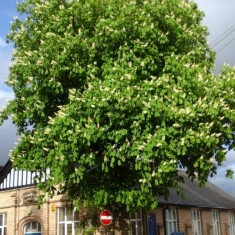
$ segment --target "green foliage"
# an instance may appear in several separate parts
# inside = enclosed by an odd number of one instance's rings
[[[227,169],[226,176],[227,178],[232,179],[235,172],[233,171],[235,170],[230,169],[228,171]]]
[[[24,21],[16,19],[8,36],[9,42],[14,42],[15,50],[7,84],[13,88],[15,96],[1,115],[2,120],[10,114],[22,137],[11,157],[15,167],[41,172],[41,177],[47,180],[38,184],[41,189],[53,195],[66,193],[71,200],[86,205],[124,207],[129,210],[145,207],[156,207],[156,195],[167,195],[169,187],[178,187],[178,166],[185,167],[190,178],[194,179],[197,174],[199,182],[203,185],[207,179],[225,159],[226,150],[234,148],[234,107],[235,69],[227,66],[218,77],[213,74],[214,54],[210,49],[206,42],[207,30],[201,23],[204,14],[198,10],[195,3],[179,0],[79,0],[26,0],[18,6],[18,10],[27,16]]]

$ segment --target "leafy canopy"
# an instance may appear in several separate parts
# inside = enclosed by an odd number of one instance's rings
[[[24,14],[23,20],[15,19],[7,39],[15,45],[13,61],[7,83],[15,91],[15,97],[1,114],[2,120],[11,115],[22,137],[18,145],[11,155],[11,159],[16,168],[42,172],[40,177],[48,179],[38,185],[44,192],[66,194],[73,201],[86,206],[93,205],[104,207],[110,205],[118,207],[123,206],[130,210],[142,207],[155,207],[157,204],[156,195],[167,195],[169,187],[178,188],[178,166],[185,167],[190,178],[194,179],[197,175],[199,181],[203,186],[209,175],[216,173],[216,167],[224,162],[227,149],[234,149],[234,122],[235,118],[234,105],[235,72],[234,68],[226,66],[218,77],[213,74],[214,56],[206,41],[207,29],[202,24],[203,13],[199,11],[195,3],[184,0],[50,0],[26,0],[18,6],[18,11]]]

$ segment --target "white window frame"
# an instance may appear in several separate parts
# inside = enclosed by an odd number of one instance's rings
[[[172,232],[178,231],[178,227],[177,214],[176,208],[172,207],[170,208],[165,209],[165,219],[166,231],[166,235],[171,235]]]
[[[41,234],[41,224],[39,222],[35,221],[31,221],[27,223],[26,223],[24,227],[24,235],[26,234],[39,233]],[[27,227],[27,226],[31,226],[30,227],[29,231],[26,231]],[[32,226],[35,225],[35,227]]]
[[[142,212],[140,209],[139,211],[133,212],[130,213],[130,221],[131,231],[131,235],[142,235],[143,233],[143,227]],[[132,228],[134,227],[135,229]]]
[[[218,210],[213,210],[212,213],[213,229],[213,235],[221,235],[220,221],[220,217],[219,212]]]
[[[202,235],[201,219],[201,214],[199,209],[192,209],[191,214],[192,212],[192,235]]]
[[[228,216],[229,230],[230,234],[229,232],[230,235],[235,235],[235,224],[234,213],[231,209],[229,212],[228,210]]]
[[[2,235],[6,235],[7,231],[6,233],[7,227],[7,214],[5,213],[0,213],[0,216],[2,216],[2,224],[0,224],[0,234]]]
[[[75,228],[79,225],[79,221],[77,220],[75,220],[75,216],[76,208],[72,209],[73,213],[72,218],[72,220],[69,220],[68,215],[68,211],[72,212],[71,211],[71,208],[65,207],[58,207],[57,210],[57,235],[61,235],[60,232],[60,225],[64,225],[64,230],[65,228],[64,234],[67,235],[68,235],[68,226],[71,226],[72,228],[72,235],[78,235],[74,232],[76,231]],[[60,216],[61,210],[64,210],[64,213],[63,220],[60,221]]]

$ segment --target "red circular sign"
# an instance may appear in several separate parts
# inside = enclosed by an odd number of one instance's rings
[[[112,220],[112,215],[110,211],[108,210],[103,210],[100,214],[100,221],[103,225],[107,226],[111,224]]]

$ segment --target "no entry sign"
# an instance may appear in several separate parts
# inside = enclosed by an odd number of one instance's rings
[[[107,226],[111,224],[112,220],[112,215],[110,211],[108,210],[103,210],[100,214],[100,221],[103,225]]]

